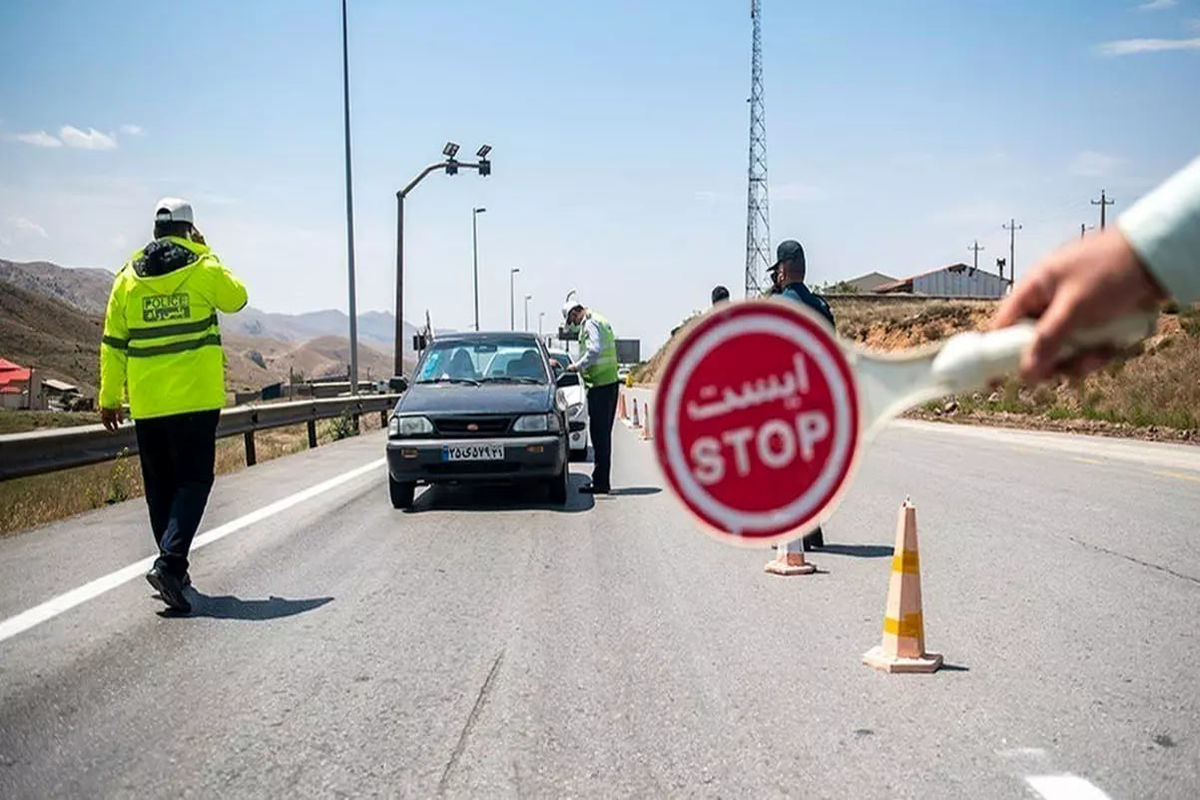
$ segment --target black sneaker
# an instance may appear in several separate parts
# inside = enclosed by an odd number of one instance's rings
[[[150,585],[158,591],[160,597],[171,609],[184,613],[190,613],[192,609],[191,604],[183,594],[184,584],[183,579],[163,570],[156,564],[146,575],[146,579]]]
[[[804,550],[820,549],[824,547],[823,533],[822,529],[818,527],[815,531],[811,532],[803,537],[802,544]]]

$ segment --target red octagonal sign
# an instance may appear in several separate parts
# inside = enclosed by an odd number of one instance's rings
[[[709,314],[686,333],[661,376],[654,416],[657,458],[671,486],[684,503],[705,525],[729,542],[755,546],[793,538],[816,525],[824,512],[838,502],[855,465],[859,440],[859,408],[853,373],[829,326],[808,309],[778,300],[735,303]]]

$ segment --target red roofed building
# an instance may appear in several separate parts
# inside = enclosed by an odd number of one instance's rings
[[[0,357],[0,408],[14,409],[19,408],[25,408],[29,406],[28,394],[32,370],[28,369]]]

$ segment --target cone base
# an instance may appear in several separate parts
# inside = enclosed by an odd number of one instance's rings
[[[811,563],[807,563],[800,565],[790,565],[781,560],[774,560],[764,565],[764,572],[772,574],[788,576],[810,574],[816,572],[816,566]]]
[[[863,655],[862,659],[863,663],[879,670],[891,673],[931,673],[937,671],[943,664],[943,655],[926,653],[921,658],[904,658],[886,654],[881,646],[876,646]]]

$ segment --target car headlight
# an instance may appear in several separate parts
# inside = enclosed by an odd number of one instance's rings
[[[434,433],[434,428],[429,419],[423,416],[392,416],[389,425],[389,435],[395,437],[409,437]]]
[[[567,417],[573,419],[582,416],[584,408],[584,403],[573,403],[575,404],[570,404],[567,410]]]
[[[548,414],[526,415],[517,419],[513,426],[513,432],[557,432],[561,430],[561,425],[557,414],[550,413]]]

